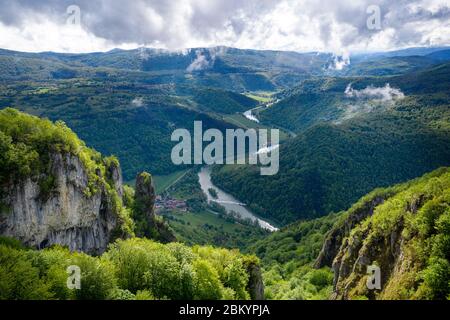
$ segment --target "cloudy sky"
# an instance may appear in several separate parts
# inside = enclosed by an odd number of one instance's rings
[[[83,52],[104,51],[114,48],[134,48],[140,46],[157,47],[173,50],[196,47],[208,47],[221,45],[243,48],[305,51],[351,52],[358,51],[388,50],[413,46],[450,45],[450,0],[350,0],[131,0],[127,1],[119,0],[0,0],[0,48],[27,51]]]

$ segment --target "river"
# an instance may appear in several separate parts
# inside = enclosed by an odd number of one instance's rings
[[[203,166],[198,174],[201,187],[209,202],[215,202],[219,204],[225,208],[228,213],[233,211],[239,214],[243,218],[248,218],[253,221],[257,221],[261,227],[270,231],[277,231],[278,229],[267,222],[261,219],[254,215],[251,211],[247,209],[245,204],[241,203],[235,198],[231,195],[220,189],[213,184],[211,180],[211,167],[207,166]],[[213,198],[209,192],[209,188],[215,189],[217,193],[217,198]]]

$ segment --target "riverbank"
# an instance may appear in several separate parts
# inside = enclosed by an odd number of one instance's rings
[[[253,213],[248,209],[246,208],[246,204],[242,203],[231,195],[222,190],[213,184],[211,180],[211,169],[208,165],[201,168],[198,174],[199,180],[200,185],[203,192],[206,195],[208,202],[215,202],[223,206],[228,213],[235,212],[239,214],[243,219],[249,219],[252,221],[257,221],[260,226],[265,229],[273,232],[279,229],[272,225],[270,223],[259,218]],[[217,198],[212,197],[208,190],[211,188],[216,190]]]

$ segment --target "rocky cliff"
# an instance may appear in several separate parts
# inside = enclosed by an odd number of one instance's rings
[[[383,202],[387,195],[375,195],[369,199],[363,201],[361,205],[357,205],[350,209],[345,218],[330,231],[325,240],[319,255],[314,264],[317,269],[327,266],[331,267],[334,259],[338,253],[342,244],[342,242],[350,233],[353,228],[362,221],[372,215],[375,207]]]
[[[109,192],[113,191],[120,196],[122,192],[121,175],[118,167],[112,166],[107,170],[107,179],[112,182],[112,190],[108,191],[106,186],[101,185],[97,193],[90,195],[85,194],[89,183],[88,173],[79,158],[70,154],[55,153],[50,155],[49,172],[44,176],[49,177],[54,181],[51,190],[47,190],[48,194],[43,194],[42,186],[39,181],[43,176],[36,178],[29,177],[22,181],[17,181],[3,190],[4,194],[3,202],[7,209],[2,211],[0,219],[0,234],[20,239],[24,244],[41,249],[54,244],[60,244],[68,247],[72,250],[78,250],[93,253],[100,253],[104,251],[110,241],[112,233],[118,225],[118,216]]]
[[[261,269],[259,263],[251,262],[247,264],[247,271],[249,275],[248,285],[247,286],[247,291],[249,292],[251,300],[263,300],[265,299],[264,294],[264,283],[263,281]]]
[[[136,178],[136,185],[133,215],[133,217],[136,222],[136,232],[138,236],[143,236],[160,241],[164,243],[176,241],[175,237],[167,224],[155,214],[154,207],[156,194],[152,176],[146,172],[139,173]]]
[[[2,152],[0,159],[0,235],[17,238],[25,244],[40,249],[56,244],[66,246],[71,249],[96,254],[103,253],[112,238],[132,234],[132,230],[126,210],[122,205],[122,179],[118,161],[113,158],[103,158],[95,151],[86,147],[71,130],[61,123],[54,124],[47,120],[42,120],[10,109],[0,111],[0,148]]]
[[[388,189],[377,190],[365,197],[347,212],[342,214],[342,218],[330,232],[315,263],[315,267],[330,266],[334,272],[333,299],[444,299],[449,297],[450,285],[450,169],[442,168],[420,178]]]

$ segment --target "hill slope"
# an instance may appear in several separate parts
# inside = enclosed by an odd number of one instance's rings
[[[212,182],[228,191],[247,204],[258,214],[284,224],[300,219],[317,217],[331,212],[345,209],[364,194],[377,187],[387,186],[414,178],[439,167],[450,165],[450,131],[449,84],[450,64],[444,64],[425,71],[393,78],[406,94],[404,98],[386,103],[381,100],[373,102],[375,109],[358,109],[346,119],[338,122],[332,121],[319,122],[317,117],[307,125],[307,118],[304,113],[297,122],[306,127],[297,137],[280,146],[280,170],[277,175],[266,177],[260,176],[256,167],[250,166],[228,166],[214,169]],[[317,95],[323,101],[333,100],[333,94],[326,91]],[[338,79],[331,82],[332,87],[339,84],[343,90],[346,79]],[[364,90],[365,85],[359,84],[358,90]],[[317,106],[311,106],[311,112],[316,112]],[[353,101],[365,107],[364,102]],[[335,108],[332,102],[328,110]],[[289,118],[283,115],[287,124]],[[380,102],[384,107],[378,108]]]
[[[395,186],[374,190],[357,201],[349,210],[308,221],[300,221],[289,225],[250,246],[247,251],[257,254],[263,262],[266,297],[270,299],[438,299],[448,299],[450,274],[450,231],[449,227],[450,211],[450,168],[440,168],[419,178]],[[381,275],[381,289],[371,290],[366,285],[368,278],[368,267],[373,265],[380,267]]]
[[[450,169],[442,168],[415,180],[384,190],[375,191],[363,199],[350,210],[342,215],[327,237],[315,266],[332,265],[334,272],[334,281],[333,298],[338,299],[370,298],[375,299],[448,299],[450,292],[449,280],[450,276]],[[368,280],[367,269],[371,265],[379,266],[381,275],[381,289],[369,290],[366,284]]]

